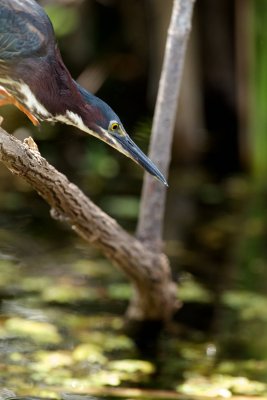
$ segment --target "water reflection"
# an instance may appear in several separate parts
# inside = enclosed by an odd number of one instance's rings
[[[123,316],[132,293],[130,285],[119,272],[97,253],[59,225],[36,234],[36,222],[29,218],[21,219],[2,217],[5,223],[1,230],[0,285],[1,312],[0,321],[1,385],[11,389],[16,388],[16,395],[62,398],[61,394],[75,392],[75,400],[82,394],[95,395],[100,398],[104,394],[111,398],[116,398],[116,391],[125,388],[138,388],[145,398],[157,398],[156,389],[169,391],[162,398],[171,398],[176,391],[192,396],[196,395],[229,397],[233,394],[248,395],[267,395],[266,381],[267,373],[265,330],[266,326],[265,267],[257,260],[258,269],[252,271],[251,264],[254,252],[247,252],[258,237],[262,240],[263,229],[256,229],[259,209],[248,212],[252,221],[243,213],[239,197],[235,194],[234,200],[228,185],[224,195],[216,196],[216,202],[202,193],[196,206],[205,211],[198,214],[200,220],[192,219],[194,229],[189,224],[190,236],[184,231],[184,243],[172,240],[169,244],[173,252],[173,264],[179,263],[180,269],[177,273],[180,298],[184,301],[184,306],[180,309],[170,330],[162,335],[158,353],[149,352],[149,357],[144,357],[133,340],[125,334]],[[245,226],[255,227],[239,231],[244,217]],[[228,202],[228,215],[224,215],[226,207]],[[233,242],[238,250],[233,252]],[[61,238],[55,244],[55,237]]]

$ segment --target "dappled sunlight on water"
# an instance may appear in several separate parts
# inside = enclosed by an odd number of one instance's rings
[[[61,398],[61,394],[70,392],[94,394],[104,387],[110,393],[111,388],[141,388],[149,399],[156,395],[149,395],[151,389],[175,391],[191,396],[200,395],[229,397],[233,394],[262,395],[267,393],[266,378],[267,374],[266,341],[260,334],[266,322],[266,297],[233,288],[224,292],[219,310],[219,329],[200,330],[186,327],[184,321],[175,324],[169,333],[163,333],[160,349],[155,357],[143,358],[132,339],[125,335],[123,315],[132,292],[130,286],[116,269],[93,252],[85,257],[83,246],[75,245],[68,261],[68,250],[63,248],[53,257],[43,254],[31,261],[9,257],[5,253],[0,261],[0,279],[1,317],[0,321],[1,385],[21,395],[30,395]],[[194,313],[194,304],[198,304],[199,315],[192,316],[197,320],[206,307],[215,309],[214,294],[195,280],[191,274],[187,273],[181,278],[179,295],[185,301],[184,310]],[[169,398],[166,392],[163,398]]]

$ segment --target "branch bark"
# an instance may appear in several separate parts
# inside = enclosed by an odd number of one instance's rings
[[[146,175],[142,198],[141,215],[138,228],[138,236],[142,241],[131,236],[118,225],[116,221],[107,215],[85,196],[83,192],[52,166],[41,156],[33,141],[29,139],[23,143],[10,135],[0,128],[0,160],[12,173],[20,176],[32,186],[51,207],[53,217],[67,222],[77,234],[90,244],[101,250],[105,256],[121,269],[132,282],[135,289],[135,293],[128,309],[128,318],[133,321],[145,321],[149,320],[168,321],[178,307],[176,296],[176,286],[172,280],[171,273],[167,257],[160,251],[160,247],[166,192],[163,186],[158,184],[154,179]],[[157,160],[161,171],[167,175],[170,159],[170,152],[178,95],[187,40],[189,34],[194,0],[174,0],[173,12],[169,30],[164,62],[153,126],[150,156],[153,160]],[[156,252],[148,247],[151,241],[156,248]]]
[[[28,182],[52,208],[52,217],[67,222],[75,232],[87,242],[102,251],[106,257],[119,267],[132,282],[135,289],[135,295],[128,309],[128,317],[132,320],[158,320],[162,321],[170,319],[177,306],[176,295],[176,285],[172,282],[170,269],[167,257],[163,254],[156,254],[148,249],[139,241],[130,235],[119,226],[117,222],[106,214],[99,208],[76,186],[67,179],[65,175],[59,172],[41,156],[32,139],[27,139],[23,143],[0,128],[0,161],[14,174],[18,175]]]
[[[163,65],[153,122],[151,139],[149,152],[149,156],[152,160],[157,161],[157,165],[167,178],[171,156],[171,149],[177,106],[181,82],[186,49],[188,38],[191,28],[191,23],[194,4],[195,0],[174,0],[171,20],[168,33]],[[162,245],[162,233],[164,217],[166,193],[166,188],[146,173],[142,193],[140,214],[137,231],[137,237],[155,250],[160,252]]]

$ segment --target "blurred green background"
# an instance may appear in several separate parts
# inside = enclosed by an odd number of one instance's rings
[[[185,305],[177,315],[177,329],[165,342],[158,365],[157,380],[158,387],[172,389],[182,382],[189,383],[183,390],[214,385],[241,394],[267,394],[265,383],[267,374],[266,313],[267,252],[266,247],[267,225],[266,211],[267,135],[267,4],[265,0],[198,0],[195,7],[192,33],[189,42],[175,129],[169,182],[164,239],[167,254],[170,258],[178,292]],[[172,4],[172,0],[41,0],[42,4],[52,20],[64,61],[74,77],[83,86],[105,100],[118,113],[128,132],[146,153],[148,146],[151,126]],[[67,275],[57,283],[68,286],[79,276],[85,286],[90,284],[89,310],[115,312],[122,316],[131,292],[123,278],[110,267],[109,278],[98,277],[96,283],[80,260],[93,259],[102,266],[100,255],[87,248],[68,228],[50,218],[48,207],[28,185],[0,167],[0,249],[3,265],[1,293],[3,300],[16,299],[26,291],[27,297],[32,288],[26,286],[31,276],[48,274],[48,289],[56,266],[56,276]],[[31,135],[38,144],[41,154],[127,229],[134,233],[138,214],[143,171],[131,161],[104,144],[68,126],[43,123],[39,129],[32,126],[23,114],[11,107],[2,107],[3,128],[21,139]],[[70,305],[73,299],[69,294],[44,295],[44,283],[36,284],[43,301]],[[5,262],[12,259],[26,280],[22,288],[7,275],[14,268]],[[244,378],[248,381],[222,383],[215,380],[220,375]],[[86,296],[83,291],[77,305],[84,304]],[[141,379],[143,385],[153,386],[151,382]],[[14,315],[14,309],[10,314],[4,307],[4,315]]]

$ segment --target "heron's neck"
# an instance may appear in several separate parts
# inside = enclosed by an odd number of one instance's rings
[[[44,60],[35,59],[30,61],[24,60],[17,65],[10,71],[8,76],[0,74],[0,84],[16,98],[22,104],[39,120],[57,121],[72,125],[88,133],[92,134],[94,119],[98,118],[97,111],[97,98],[77,84],[73,79],[64,64],[59,53]]]
[[[80,114],[80,108],[84,107],[84,100],[79,91],[69,72],[65,66],[58,51],[49,55],[45,58],[25,59],[12,66],[8,72],[8,76],[5,76],[0,73],[0,84],[13,91],[13,95],[41,119],[49,119],[54,118],[58,115],[65,115],[68,110]]]

